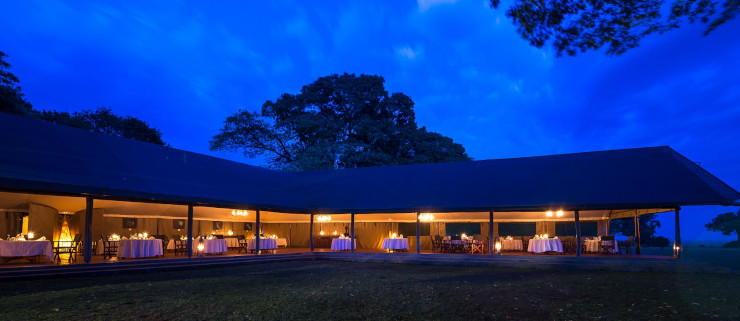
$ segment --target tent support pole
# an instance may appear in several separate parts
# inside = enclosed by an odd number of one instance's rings
[[[489,253],[491,254],[495,254],[495,250],[494,231],[494,211],[492,210],[490,211],[489,212],[489,231],[488,235],[489,239],[489,245],[488,243],[489,249]]]
[[[420,213],[418,212],[415,213],[416,217],[416,250],[417,254],[420,254],[420,245],[421,241],[420,228],[420,219],[419,217]]]
[[[350,242],[351,242],[350,246],[351,248],[351,252],[355,252],[355,214],[353,213],[351,213],[351,226],[350,230],[351,238]]]
[[[581,229],[580,218],[580,214],[579,210],[574,210],[575,221],[576,243],[576,256],[581,256],[582,252],[581,239]]]
[[[260,219],[260,210],[256,210],[256,220],[255,241],[255,255],[256,255],[260,254],[260,250],[261,246],[260,241],[260,234],[261,230]]]
[[[311,253],[312,252],[314,252],[314,239],[313,241],[314,235],[314,231],[313,233],[314,227],[314,215],[312,212],[310,215],[309,238],[310,248]]]
[[[636,256],[641,254],[641,250],[640,229],[640,225],[639,216],[636,214],[634,218],[634,236],[635,248],[635,252]]]
[[[187,247],[186,249],[188,258],[192,258],[193,240],[193,205],[189,203],[188,207],[187,220]]]
[[[90,263],[92,256],[92,234],[91,229],[93,214],[93,196],[86,196],[86,206],[85,219],[84,238],[84,242],[83,259],[85,263]]]
[[[681,257],[681,253],[682,249],[681,244],[680,227],[680,223],[679,218],[680,207],[675,208],[675,228],[674,249],[674,253],[673,257],[676,259],[680,259]]]

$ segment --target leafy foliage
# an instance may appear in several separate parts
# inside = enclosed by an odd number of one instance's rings
[[[384,87],[384,79],[379,76],[346,74],[322,77],[302,88],[299,94],[284,94],[276,100],[264,102],[260,113],[241,110],[227,118],[222,129],[210,141],[212,150],[240,151],[247,157],[265,156],[270,167],[285,170],[307,170],[455,161],[469,160],[464,148],[449,138],[417,126],[411,98],[401,93],[388,94]]]
[[[19,78],[10,72],[11,65],[4,59],[8,57],[4,52],[0,51],[0,112],[45,120],[50,122],[97,132],[161,145],[165,145],[158,129],[150,127],[147,123],[135,117],[114,115],[110,108],[102,107],[95,110],[88,110],[73,113],[54,111],[36,111],[30,103],[26,101],[18,83]]]
[[[736,17],[740,10],[740,0],[725,0],[722,5],[724,9],[717,15],[718,2],[706,0],[674,0],[670,7],[670,13],[667,18],[663,16],[665,0],[515,0],[512,6],[505,13],[517,27],[517,32],[532,45],[541,48],[551,39],[559,57],[564,53],[573,56],[580,52],[599,49],[606,45],[606,55],[619,55],[639,45],[639,41],[646,36],[655,33],[661,33],[678,28],[685,18],[692,23],[698,20],[708,25],[705,36],[724,23]],[[500,6],[500,0],[490,0],[491,6],[496,9]]]
[[[648,244],[655,237],[656,229],[660,227],[661,225],[657,218],[657,214],[647,214],[639,217],[640,236],[641,244]],[[610,222],[610,235],[634,236],[634,218],[624,218],[622,219],[615,219]]]
[[[0,112],[2,112],[25,116],[32,116],[37,114],[33,109],[32,105],[25,100],[20,87],[18,84],[19,80],[14,74],[10,72],[11,64],[4,59],[8,57],[4,52],[0,51]]]
[[[740,209],[737,214],[731,212],[720,214],[711,220],[713,221],[704,225],[710,231],[718,231],[725,235],[730,235],[734,232],[737,236],[740,243]]]
[[[55,111],[42,111],[39,117],[44,120],[54,123],[88,130],[129,139],[133,139],[145,142],[161,145],[166,145],[161,137],[162,135],[158,129],[150,127],[147,123],[137,118],[129,116],[119,116],[114,114],[110,108],[104,107],[99,107],[98,109],[72,113]]]

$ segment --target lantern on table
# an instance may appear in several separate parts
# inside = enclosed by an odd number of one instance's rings
[[[34,233],[30,231],[28,233],[28,238],[29,240],[34,238]]]

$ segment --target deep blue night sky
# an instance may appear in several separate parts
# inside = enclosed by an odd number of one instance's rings
[[[403,92],[415,100],[418,123],[462,143],[473,158],[485,159],[662,145],[670,145],[738,190],[740,183],[740,20],[732,21],[704,38],[704,25],[686,25],[676,31],[646,38],[639,47],[620,57],[608,57],[600,52],[557,58],[550,48],[536,49],[520,38],[502,10],[489,9],[488,1],[358,1],[316,3],[280,1],[159,2],[37,1],[4,2],[5,13],[0,21],[0,50],[5,51],[27,97],[37,109],[79,110],[108,105],[115,113],[137,116],[163,131],[165,141],[174,147],[257,165],[262,160],[208,151],[208,139],[217,132],[226,116],[240,109],[258,110],[264,102],[286,92],[294,93],[320,76],[345,72],[383,75],[389,92]],[[682,235],[685,240],[733,240],[716,232],[707,232],[702,225],[719,213],[739,210],[735,207],[694,207],[683,210]],[[673,215],[662,215],[661,235],[673,238]]]

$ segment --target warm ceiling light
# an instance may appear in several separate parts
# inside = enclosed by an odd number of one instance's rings
[[[556,213],[557,216],[560,217],[564,215],[564,212],[562,210],[558,210]]]
[[[327,215],[321,215],[317,217],[317,221],[322,222],[324,222],[331,221],[331,217]]]
[[[247,216],[248,214],[249,213],[245,210],[232,210],[232,212],[231,212],[233,216]]]
[[[434,218],[433,214],[429,213],[424,213],[419,215],[419,219],[420,221],[424,221],[426,222],[434,220]]]
[[[546,214],[547,217],[551,217],[553,216],[553,212],[551,211],[547,211]]]

